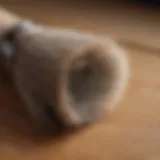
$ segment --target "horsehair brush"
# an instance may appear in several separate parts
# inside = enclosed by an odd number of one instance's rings
[[[26,105],[26,107],[34,122],[45,130],[53,130],[64,127],[71,127],[76,128],[93,122],[99,119],[108,111],[116,105],[122,97],[123,94],[127,85],[128,77],[128,62],[122,49],[110,38],[103,38],[90,34],[69,29],[52,28],[35,24],[30,21],[20,19],[3,9],[2,8],[0,14],[8,18],[1,18],[0,30],[1,34],[0,54],[3,65],[9,72],[17,90],[24,101]]]

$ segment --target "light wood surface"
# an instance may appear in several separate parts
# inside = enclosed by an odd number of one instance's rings
[[[0,160],[45,160],[160,160],[160,52],[137,48],[134,46],[127,46],[125,45],[130,62],[131,75],[128,87],[124,98],[118,106],[116,110],[101,121],[94,125],[87,128],[65,136],[60,138],[45,138],[41,136],[24,114],[22,105],[12,85],[6,76],[1,71],[0,82],[0,156]],[[47,5],[47,3],[39,5],[26,5],[15,3],[11,5],[4,0],[4,6],[9,9],[25,17],[31,18],[41,23],[46,24],[64,27],[71,27],[83,30],[90,31],[100,34],[106,35],[108,34],[118,39],[125,39],[132,40],[155,47],[160,47],[160,12],[156,10],[152,12],[147,10],[128,8],[126,10],[118,8],[114,10],[109,7],[100,9],[92,7],[90,9],[86,7],[82,9],[80,6],[73,7],[65,5],[60,7],[60,5]]]

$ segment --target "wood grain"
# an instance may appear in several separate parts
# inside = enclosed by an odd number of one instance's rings
[[[160,73],[160,52],[152,52],[152,50],[143,50],[129,45],[126,49],[130,62],[131,77],[130,78],[129,85],[124,98],[118,106],[116,110],[101,121],[94,125],[82,130],[64,136],[60,138],[44,138],[32,125],[23,110],[23,105],[15,91],[13,86],[7,76],[1,72],[0,81],[0,100],[1,104],[0,111],[0,159],[5,160],[11,159],[16,160],[82,160],[107,160],[160,160]],[[37,5],[36,8],[29,5],[13,5],[5,4],[6,7],[25,17],[32,18],[39,22],[46,24],[64,27],[71,27],[96,33],[105,35],[108,33],[114,37],[119,39],[124,38],[135,40],[156,46],[160,46],[160,24],[158,11],[143,11],[127,8],[125,12],[106,9],[97,10],[89,9],[85,10],[72,7],[72,10],[67,6],[58,7],[49,5],[45,4],[46,5]]]

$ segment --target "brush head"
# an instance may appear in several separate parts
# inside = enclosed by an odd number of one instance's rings
[[[3,41],[8,43],[12,48],[9,56],[4,46],[7,44],[1,46],[1,52],[8,57],[6,62],[16,87],[24,101],[25,101],[26,107],[36,123],[46,130],[57,130],[57,128],[76,127],[93,122],[102,116],[107,111],[111,109],[121,98],[126,87],[128,79],[128,63],[123,51],[112,39],[101,38],[91,35],[71,30],[51,28],[35,25],[29,22],[23,22],[10,33],[12,39],[7,41],[4,37]]]

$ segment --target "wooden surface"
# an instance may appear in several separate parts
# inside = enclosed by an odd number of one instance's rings
[[[118,106],[116,110],[101,121],[94,125],[75,133],[66,135],[61,138],[45,138],[39,135],[38,131],[32,127],[32,123],[28,120],[23,111],[22,104],[17,96],[13,87],[7,77],[1,72],[0,81],[0,100],[1,104],[0,111],[0,159],[3,160],[88,160],[160,160],[160,52],[146,49],[141,49],[133,45],[126,48],[130,61],[131,76],[130,78],[129,85],[124,98]],[[98,34],[106,35],[107,33],[115,38],[132,40],[158,47],[160,46],[160,12],[154,10],[153,12],[139,9],[138,10],[126,8],[125,12],[121,9],[111,10],[109,6],[108,9],[89,8],[85,9],[77,5],[77,8],[66,6],[44,5],[36,5],[36,9],[34,5],[19,5],[15,3],[11,5],[4,2],[4,6],[23,16],[34,19],[42,23],[52,25],[77,28],[83,30],[92,31]]]

